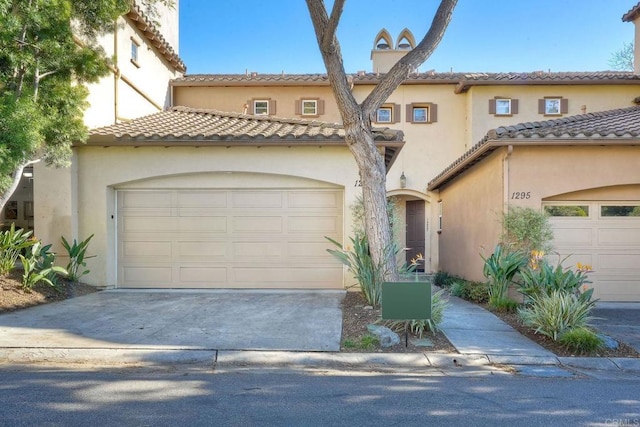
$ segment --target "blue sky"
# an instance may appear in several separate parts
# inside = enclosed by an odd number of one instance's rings
[[[419,69],[426,70],[466,72],[535,71],[598,71],[610,69],[609,62],[611,54],[633,39],[633,24],[621,22],[621,16],[636,4],[636,0],[460,0],[444,38],[435,52]],[[325,69],[318,48],[305,0],[180,0],[180,55],[188,67],[188,74],[211,73],[243,73],[247,70],[262,73],[324,73]],[[338,33],[347,72],[371,71],[370,54],[376,34],[385,27],[394,39],[406,26],[420,40],[428,29],[438,4],[438,0],[347,0]]]

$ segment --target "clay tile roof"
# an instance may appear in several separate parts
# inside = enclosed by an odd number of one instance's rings
[[[631,72],[619,71],[575,72],[548,72],[544,71],[487,73],[479,72],[466,73],[462,72],[448,72],[444,73],[432,71],[423,72],[410,74],[403,84],[457,84],[456,92],[463,92],[476,85],[527,85],[538,84],[542,85],[555,84],[636,84],[640,81],[640,77]],[[205,86],[228,85],[244,86],[253,85],[282,85],[295,86],[318,85],[329,85],[329,80],[327,74],[263,74],[252,72],[244,74],[200,74],[188,75],[172,80],[171,85],[176,86],[187,86],[200,85]],[[385,74],[358,72],[347,76],[350,81],[357,85],[369,85],[379,83]]]
[[[134,2],[130,10],[125,16],[134,22],[136,26],[144,35],[147,39],[163,56],[176,70],[183,73],[186,72],[186,66],[182,60],[165,39],[157,27],[153,23],[144,13],[138,5]]]
[[[247,144],[252,143],[271,144],[283,143],[290,145],[297,142],[332,143],[343,144],[345,133],[343,126],[339,124],[307,120],[257,116],[177,106],[170,109],[130,121],[94,129],[90,133],[88,144],[104,146],[115,145],[163,145],[196,142],[200,145],[215,145],[216,142],[225,145],[231,142]],[[386,128],[374,128],[374,140],[384,145],[402,144],[403,132]]]
[[[324,74],[261,74],[254,72],[243,74],[200,74],[188,75],[172,80],[171,84],[175,86],[204,85],[225,85],[229,84],[246,85],[299,85],[304,84],[325,85],[329,84],[328,76]]]
[[[636,19],[636,18],[640,13],[640,2],[623,15],[622,20],[624,22],[631,22]]]
[[[507,145],[526,144],[544,145],[553,143],[564,142],[568,144],[625,144],[640,145],[640,106],[604,111],[537,122],[529,122],[500,127],[489,131],[485,137],[433,179],[428,185],[429,191],[435,189],[448,182],[467,169],[485,157],[498,147]]]

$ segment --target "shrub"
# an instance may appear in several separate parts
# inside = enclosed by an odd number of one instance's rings
[[[344,264],[353,275],[359,284],[362,295],[368,303],[374,307],[378,307],[381,302],[382,281],[384,276],[381,268],[376,266],[370,254],[368,240],[364,234],[354,238],[350,238],[353,245],[353,250],[345,250],[340,243],[330,238],[325,237],[340,249],[337,250],[331,249],[326,250],[333,255]]]
[[[530,208],[526,208],[515,206],[509,206],[507,211],[503,215],[503,233],[501,239],[502,243],[511,247],[515,250],[523,252],[527,254],[534,250],[541,251],[548,251],[553,237],[553,232],[548,220],[548,215],[544,212]]]
[[[482,282],[467,282],[467,286],[468,298],[471,301],[478,303],[487,303],[489,300],[489,292],[487,284]]]
[[[591,329],[583,327],[579,327],[568,330],[559,337],[558,342],[562,344],[566,349],[581,355],[592,354],[603,347],[603,340]]]
[[[432,282],[434,285],[443,288],[448,288],[455,282],[462,279],[443,271],[439,271],[434,274]]]
[[[450,294],[457,297],[465,299],[469,299],[469,287],[466,281],[456,280],[450,285],[449,290]]]
[[[32,232],[21,229],[16,229],[13,223],[10,228],[7,230],[0,232],[0,276],[5,275],[13,270],[21,252],[27,248],[34,244],[34,242],[31,238]]]
[[[26,290],[31,290],[39,282],[45,283],[57,290],[57,280],[58,274],[67,274],[66,270],[61,267],[53,265],[55,255],[48,251],[51,245],[41,246],[41,242],[35,242],[30,248],[28,256],[19,255],[23,268],[22,287]]]
[[[405,321],[399,320],[390,320],[385,322],[385,326],[397,332],[404,331],[405,324],[406,322],[409,330],[410,331],[421,338],[424,335],[425,331],[430,331],[435,334],[435,332],[439,330],[439,326],[442,322],[444,316],[444,312],[449,305],[449,303],[443,298],[444,290],[442,289],[432,294],[432,300],[431,319],[417,319]]]
[[[367,350],[378,347],[381,344],[378,338],[370,334],[366,334],[361,337],[356,341],[349,339],[345,339],[342,343],[342,347],[352,349],[356,348],[360,349]]]
[[[487,258],[481,255],[484,261],[483,272],[488,281],[489,304],[493,306],[500,301],[506,299],[507,290],[509,286],[513,281],[514,276],[528,263],[528,255],[520,251],[512,251],[500,244],[496,246],[492,255]]]
[[[497,312],[506,313],[513,313],[519,308],[520,304],[514,300],[507,298],[502,299],[493,302],[492,306]]]
[[[572,329],[586,327],[587,323],[590,319],[590,313],[596,302],[572,294],[568,294],[558,290],[554,290],[548,294],[544,293],[532,297],[532,302],[529,306],[518,308],[518,314],[523,323],[527,326],[534,328],[536,333],[540,333],[551,338],[555,341],[563,334]]]
[[[556,291],[568,294],[579,294],[582,299],[590,300],[594,289],[589,289],[581,293],[583,285],[589,282],[587,278],[587,271],[583,270],[574,271],[561,265],[563,260],[560,260],[555,268],[542,259],[537,262],[536,269],[531,266],[521,270],[520,275],[520,283],[518,287],[518,291],[531,298],[542,293],[549,294]]]
[[[67,272],[67,278],[71,281],[76,282],[83,276],[90,272],[90,270],[79,271],[86,266],[85,260],[96,256],[86,256],[86,252],[88,247],[89,242],[93,236],[93,234],[79,243],[74,239],[71,245],[62,235],[62,243],[69,256],[69,262],[66,268]]]

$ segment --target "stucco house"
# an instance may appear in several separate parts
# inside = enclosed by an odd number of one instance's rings
[[[251,287],[343,288],[353,282],[349,274],[324,251],[331,246],[324,236],[348,243],[353,221],[351,207],[360,191],[357,167],[342,138],[339,114],[326,74],[263,74],[257,73],[188,75],[162,55],[157,55],[165,71],[165,82],[152,85],[162,97],[144,111],[145,116],[128,122],[114,117],[97,124],[87,144],[76,146],[74,166],[68,171],[36,170],[36,232],[40,238],[56,242],[61,234],[85,237],[95,233],[91,248],[98,257],[91,259],[89,284],[112,287]],[[640,300],[639,258],[640,226],[633,216],[609,218],[601,212],[631,212],[640,202],[637,98],[640,94],[640,72],[606,72],[442,73],[415,70],[387,100],[372,119],[377,143],[387,162],[387,194],[396,198],[401,223],[396,238],[410,258],[420,251],[426,256],[425,271],[443,270],[472,279],[481,279],[481,245],[490,250],[498,241],[500,213],[511,204],[536,207],[576,204],[589,210],[588,223],[579,218],[553,218],[557,248],[573,260],[593,264],[595,294],[604,300]],[[362,101],[393,63],[416,44],[411,32],[405,28],[394,40],[386,29],[376,35],[371,51],[372,71],[349,74],[356,100]],[[639,3],[623,19],[638,24]],[[131,29],[144,42],[143,34],[133,19]],[[607,206],[625,207],[607,211]]]
[[[83,119],[89,128],[126,121],[155,112],[162,111],[170,105],[169,80],[183,75],[187,68],[177,53],[178,45],[178,1],[176,7],[171,9],[158,4],[159,28],[140,6],[135,4],[129,12],[114,22],[114,30],[99,39],[99,43],[108,57],[112,58],[109,74],[96,83],[89,85],[88,108]],[[58,256],[63,259],[65,252],[59,244],[61,236],[69,238],[79,236],[77,210],[77,204],[83,202],[75,198],[73,189],[78,185],[77,177],[78,159],[74,158],[71,168],[54,169],[40,163],[25,169],[22,180],[8,205],[15,206],[15,211],[9,212],[6,208],[2,213],[3,223],[14,222],[18,227],[34,229],[37,237],[48,243],[53,243]],[[76,42],[81,44],[82,40],[78,38]]]

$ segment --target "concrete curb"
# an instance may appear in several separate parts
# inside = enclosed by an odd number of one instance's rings
[[[61,364],[83,364],[88,363],[100,365],[160,365],[183,364],[193,364],[213,366],[217,356],[217,350],[166,349],[151,349],[129,348],[118,349],[86,348],[0,348],[0,359],[3,363],[16,364],[48,363]]]
[[[238,367],[257,367],[354,368],[355,367],[389,369],[417,369],[434,368],[442,370],[455,370],[462,367],[469,369],[480,369],[499,365],[512,366],[560,366],[575,369],[640,373],[640,358],[614,358],[558,357],[515,355],[490,355],[447,353],[360,353],[269,351],[222,350],[208,349],[162,349],[128,348],[118,349],[96,348],[0,348],[0,358],[3,364],[31,364],[35,363],[70,364],[90,364],[114,366],[124,366],[195,365],[207,368]]]

